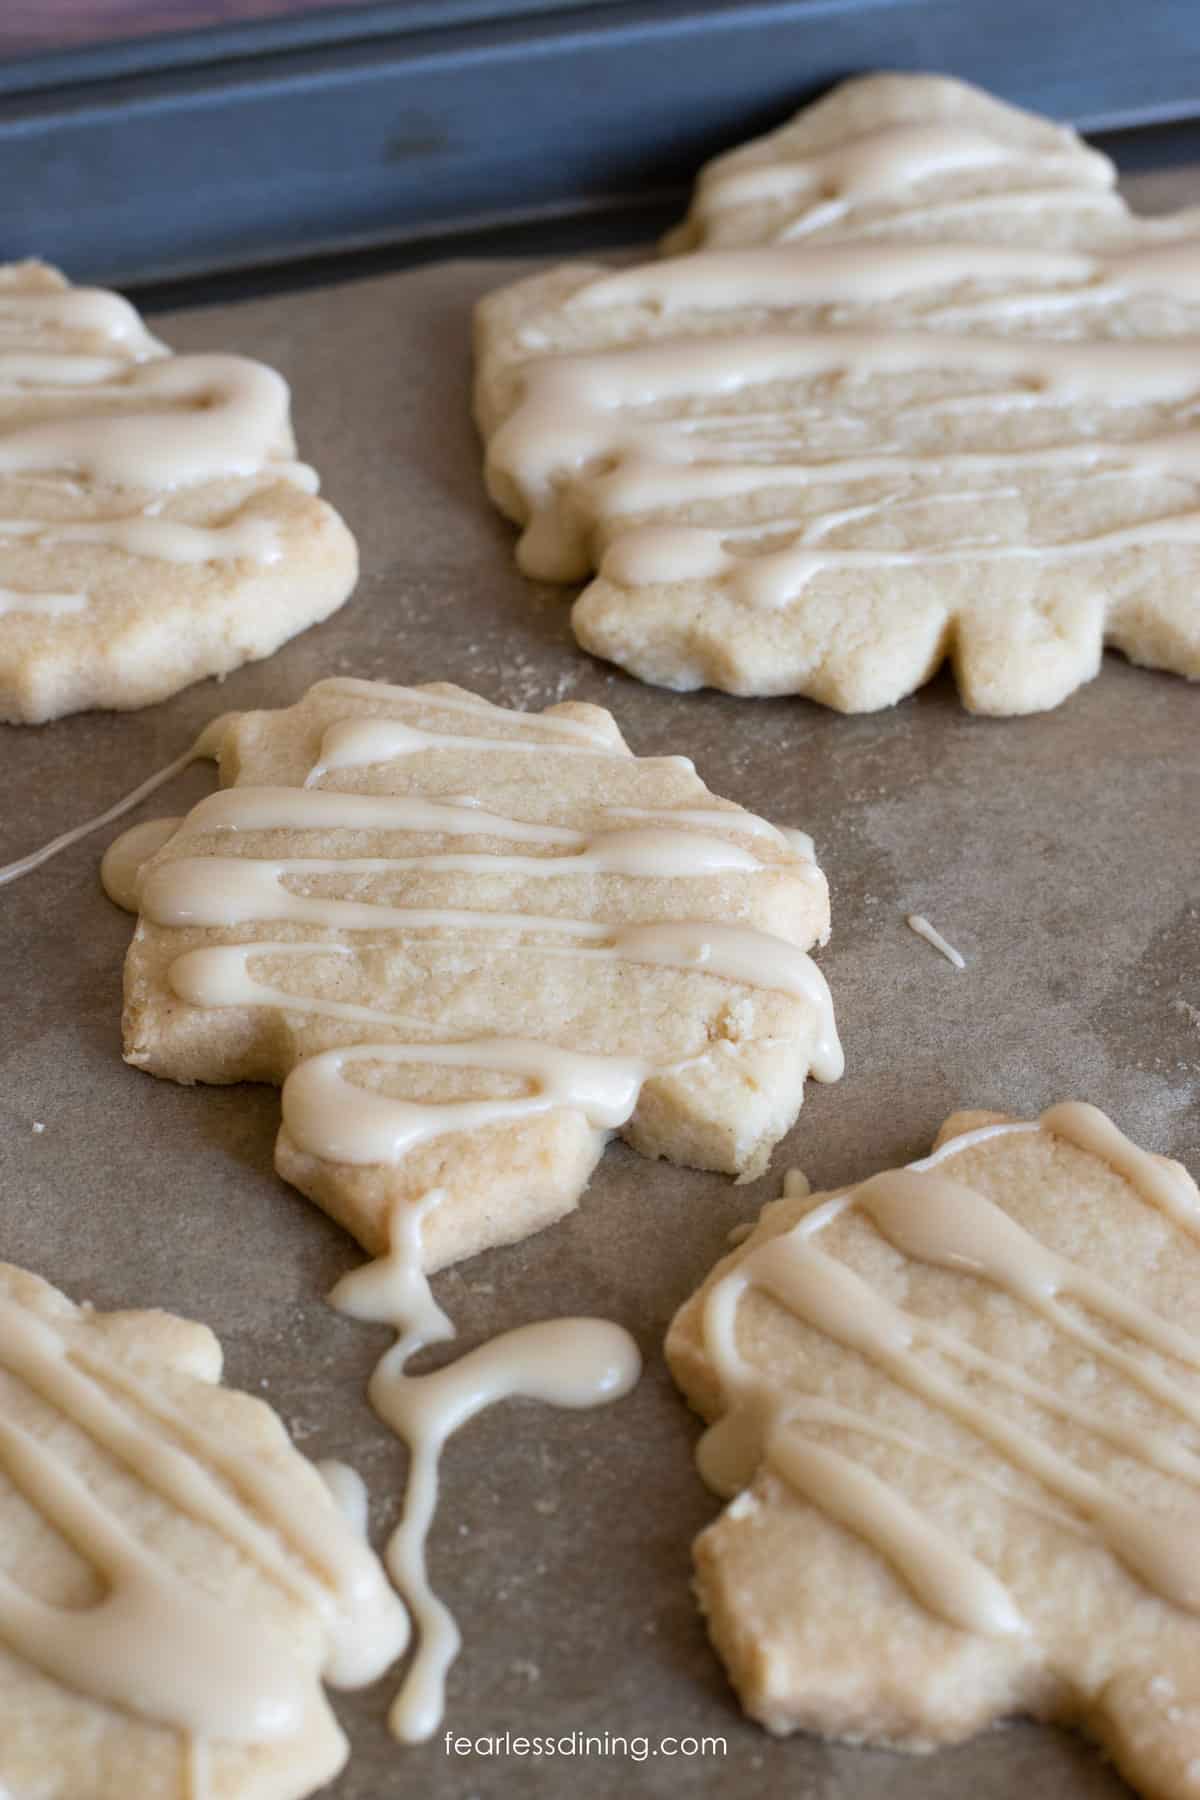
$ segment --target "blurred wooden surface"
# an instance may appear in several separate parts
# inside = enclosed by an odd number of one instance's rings
[[[364,0],[4,0],[0,7],[0,56],[75,47],[269,18],[274,19],[362,4]]]

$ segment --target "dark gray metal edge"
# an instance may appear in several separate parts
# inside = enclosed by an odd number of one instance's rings
[[[681,190],[708,154],[777,122],[830,82],[871,67],[937,70],[980,82],[1007,98],[1094,129],[1200,115],[1200,43],[1193,0],[1157,0],[1153,6],[1034,0],[772,0],[583,6],[479,16],[487,0],[464,0],[427,29],[428,6],[401,9],[405,28],[375,36],[337,35],[219,61],[172,65],[0,98],[0,257],[37,254],[59,262],[76,278],[139,284],[433,237]]]
[[[525,17],[620,5],[623,0],[389,0],[351,7],[316,6],[304,14],[244,21],[238,24],[168,32],[61,49],[27,52],[0,63],[0,95],[72,88],[124,76],[154,74],[177,68],[195,69],[240,58],[261,57],[308,48],[386,38],[396,43],[408,34]]]

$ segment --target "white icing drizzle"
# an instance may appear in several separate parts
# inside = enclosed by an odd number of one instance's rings
[[[7,539],[30,540],[39,545],[94,544],[121,550],[131,555],[153,557],[181,565],[242,559],[266,565],[277,561],[282,553],[277,529],[269,519],[241,518],[219,526],[198,526],[141,512],[98,520],[60,522],[47,519],[0,520],[0,543]]]
[[[543,734],[550,741],[563,738],[589,741],[601,748],[613,748],[616,741],[612,735],[575,717],[567,717],[551,712],[532,714],[516,709],[505,708],[482,697],[462,691],[452,693],[416,688],[353,677],[331,677],[314,684],[313,694],[362,699],[371,702],[419,704],[447,711],[463,713],[484,721],[518,724],[523,731]]]
[[[0,391],[9,398],[8,415],[0,424],[0,511],[19,515],[0,519],[0,577],[20,554],[40,553],[49,566],[48,589],[63,550],[82,545],[179,566],[240,561],[269,566],[283,554],[278,531],[271,519],[247,513],[253,492],[215,522],[197,523],[162,515],[174,491],[248,477],[261,479],[261,489],[280,481],[314,494],[318,484],[313,470],[293,460],[288,387],[277,373],[241,357],[213,355],[171,356],[145,329],[133,308],[115,293],[36,285],[0,291]],[[31,517],[11,499],[24,486],[42,487],[62,502],[85,497],[84,482],[141,490],[135,509]],[[81,612],[89,604],[90,594],[50,592],[39,598],[0,588],[0,615],[37,613],[49,619]],[[79,337],[102,340],[110,355],[80,346]]]
[[[12,1650],[66,1688],[193,1739],[260,1745],[297,1734],[315,1700],[317,1674],[339,1685],[362,1685],[382,1672],[405,1645],[406,1621],[369,1550],[337,1513],[253,1448],[242,1448],[148,1386],[128,1365],[105,1354],[102,1341],[90,1342],[10,1298],[0,1302],[0,1365],[160,1501],[208,1531],[265,1579],[307,1606],[324,1627],[324,1664],[318,1671],[274,1625],[229,1597],[219,1602],[134,1531],[68,1461],[63,1434],[42,1435],[9,1418],[0,1422],[0,1466],[17,1491],[102,1579],[105,1592],[89,1607],[60,1607],[36,1598],[8,1576],[0,1580],[0,1635]]]
[[[702,225],[728,209],[759,203],[810,201],[801,215],[810,231],[833,222],[864,203],[908,198],[908,189],[934,178],[981,171],[1000,171],[1034,181],[1066,175],[1079,185],[1110,188],[1115,178],[1110,160],[1075,141],[1058,153],[1009,145],[978,129],[937,122],[893,124],[873,129],[805,157],[763,162],[742,150],[716,160],[701,173],[693,214]]]
[[[612,1131],[630,1119],[647,1069],[627,1058],[586,1055],[527,1040],[489,1038],[454,1044],[361,1044],[327,1051],[301,1062],[285,1082],[282,1099],[284,1124],[299,1149],[328,1160],[352,1164],[397,1163],[417,1145],[439,1135],[510,1122],[560,1108],[578,1108],[596,1131]],[[405,1101],[358,1086],[345,1078],[345,1066],[359,1063],[468,1068],[516,1073],[534,1084],[532,1093],[516,1097],[434,1104]],[[196,987],[189,984],[187,997],[195,1004]]]
[[[511,1330],[431,1373],[414,1377],[405,1373],[406,1364],[422,1347],[454,1337],[454,1328],[433,1297],[421,1266],[421,1228],[424,1215],[445,1196],[434,1189],[417,1204],[398,1202],[392,1213],[387,1254],[344,1278],[329,1296],[332,1304],[354,1317],[393,1325],[399,1340],[376,1367],[368,1392],[377,1413],[408,1445],[410,1462],[403,1516],[385,1552],[389,1571],[410,1606],[419,1631],[417,1650],[388,1718],[393,1733],[403,1742],[427,1741],[443,1715],[446,1675],[462,1644],[454,1618],[430,1586],[426,1566],[426,1543],[437,1505],[439,1460],[446,1441],[485,1407],[511,1397],[531,1398],[562,1407],[581,1408],[606,1404],[629,1393],[639,1378],[642,1363],[635,1342],[620,1326],[596,1319],[555,1319]]]
[[[162,491],[206,481],[258,474],[273,456],[290,456],[289,391],[282,377],[264,366],[236,356],[202,354],[166,357],[131,365],[119,389],[131,403],[128,410],[60,416],[18,424],[0,434],[0,474],[60,470],[110,484]]]
[[[526,910],[391,904],[385,898],[351,899],[298,890],[336,878],[460,875],[538,882],[584,877],[697,881],[733,872],[754,876],[778,866],[706,828],[727,823],[812,868],[808,856],[762,820],[717,808],[634,812],[641,822],[588,832],[502,817],[470,799],[431,799],[412,793],[359,794],[303,787],[229,787],[199,802],[183,824],[187,837],[264,832],[382,832],[480,840],[480,852],[435,849],[407,855],[272,857],[268,854],[169,856],[139,875],[143,844],[117,842],[112,887],[135,892],[143,918],[161,927],[223,929],[266,924],[281,928],[272,939],[194,947],[173,958],[166,977],[174,993],[191,1006],[266,1007],[363,1026],[362,1037],[310,1056],[291,1071],[282,1090],[284,1128],[299,1150],[342,1164],[395,1163],[432,1137],[566,1108],[579,1111],[599,1135],[628,1123],[646,1079],[668,1072],[627,1056],[590,1054],[506,1035],[430,1042],[432,1026],[364,1002],[304,992],[304,967],[320,957],[353,958],[354,950],[321,933],[387,931],[475,939],[499,951],[527,945],[541,959],[630,963],[695,971],[730,983],[783,992],[805,1002],[816,1023],[810,1061],[818,1080],[837,1080],[843,1065],[827,984],[810,957],[790,942],[748,926],[689,917],[633,923]],[[415,738],[430,753],[485,747],[488,755],[535,743],[538,724],[575,721],[518,718],[528,738],[478,738],[380,716],[333,721],[323,731],[316,768],[326,776],[344,751],[351,765],[410,756]],[[521,1078],[523,1093],[449,1104],[403,1100],[354,1080],[355,1071],[405,1066],[499,1071]],[[441,694],[353,684],[346,697],[440,709]],[[259,973],[265,961],[282,958],[298,971],[296,988]],[[555,731],[538,747],[555,755],[593,748]],[[495,710],[461,701],[449,709],[488,716]],[[537,851],[518,855],[494,847],[510,841]],[[606,753],[628,760],[629,751],[606,747]],[[347,692],[326,682],[317,693]],[[289,926],[312,935],[288,938]]]
[[[42,591],[21,590],[0,586],[0,616],[7,614],[35,615],[45,617],[56,617],[80,613],[87,607],[87,595],[77,592],[58,593]]]
[[[109,392],[108,384],[120,376],[129,366],[125,360],[70,353],[43,354],[27,352],[14,352],[0,349],[0,395],[85,386],[93,391]]]
[[[488,442],[491,491],[525,526],[518,556],[530,575],[576,581],[591,572],[627,591],[685,583],[719,589],[745,608],[780,610],[804,603],[814,581],[898,571],[1034,563],[1040,568],[1167,551],[1200,542],[1200,436],[1189,424],[1200,389],[1190,337],[1151,341],[1120,309],[1145,304],[1200,305],[1200,240],[1124,217],[1124,232],[1090,244],[1081,223],[1073,247],[856,235],[850,226],[833,240],[808,235],[881,200],[903,222],[907,203],[930,177],[996,174],[1071,178],[1051,193],[981,194],[998,209],[1054,202],[1057,196],[1110,200],[1111,165],[1065,138],[1061,152],[1017,148],[978,129],[935,123],[890,125],[790,161],[764,161],[764,146],[718,161],[702,179],[692,219],[698,232],[751,201],[803,208],[783,222],[784,240],[731,247],[721,243],[589,280],[557,309],[566,340],[515,368],[515,402]],[[1130,505],[1101,529],[1065,514],[1060,536],[1033,518],[1017,530],[993,528],[987,510],[1005,504],[1032,512],[1040,478],[1053,471],[1068,503],[1111,475]],[[928,375],[954,390],[901,406],[879,397],[878,383]],[[1187,484],[1147,516],[1139,476]],[[1012,448],[1011,419],[1045,414],[1043,441]],[[961,429],[944,449],[929,429],[940,416],[960,417]],[[647,315],[649,341],[631,341],[630,311]],[[738,496],[752,500],[753,518],[729,516]],[[788,513],[767,512],[772,495],[795,497]],[[611,314],[613,343],[577,348],[582,337],[604,338]]]
[[[353,1467],[337,1459],[327,1459],[315,1465],[339,1511],[356,1535],[366,1539],[368,1525],[369,1497],[366,1485],[361,1476]]]
[[[922,938],[958,970],[963,970],[967,966],[962,955],[930,922],[923,914],[909,914],[906,918],[907,925],[916,935]]]
[[[544,754],[552,746],[554,753],[609,757],[625,757],[624,747],[592,741],[554,741],[536,734],[519,738],[463,735],[420,728],[394,718],[376,718],[349,720],[330,727],[325,737],[320,761],[310,771],[306,785],[314,785],[328,774],[394,760],[399,757],[437,749],[484,750],[489,754],[528,753]]]
[[[962,283],[1037,283],[1035,291],[997,302],[1035,309],[1049,300],[1075,304],[1082,298],[1115,301],[1134,295],[1170,293],[1183,300],[1200,300],[1200,246],[1193,239],[1113,254],[1038,249],[1024,245],[875,243],[867,256],[856,243],[743,247],[735,250],[712,249],[636,267],[589,283],[568,303],[569,309],[588,310],[619,306],[649,307],[661,312],[690,307],[718,310],[736,307],[767,308],[884,303],[908,297],[924,288],[952,287]],[[1076,290],[1086,285],[1094,291],[1083,297]]]
[[[109,898],[118,906],[132,914],[138,911],[139,883],[143,866],[168,841],[182,821],[178,816],[147,820],[127,829],[110,844],[101,861],[100,870],[101,882]]]
[[[62,833],[38,849],[0,868],[0,887],[31,872],[84,837],[122,817],[196,761],[216,758],[226,718],[222,717],[210,723],[188,750],[142,782],[103,812]],[[115,844],[112,870],[124,872],[123,866],[129,851],[128,844],[120,851]],[[126,903],[110,889],[110,895],[120,906]],[[114,885],[121,891],[119,878]]]
[[[1020,544],[960,544],[951,550],[891,551],[865,549],[811,550],[803,542],[776,552],[745,558],[723,549],[724,532],[690,527],[651,527],[624,534],[602,560],[600,574],[621,584],[635,587],[684,580],[728,580],[737,596],[753,607],[782,610],[800,598],[811,581],[821,573],[923,566],[961,566],[965,558],[974,563],[1035,561],[1040,565],[1079,560],[1114,551],[1200,542],[1200,510],[1172,515],[1062,543]]]
[[[1200,1490],[1200,1459],[1172,1433],[1104,1418],[934,1321],[898,1308],[841,1260],[820,1248],[820,1234],[851,1207],[897,1250],[913,1260],[956,1271],[998,1287],[1191,1427],[1200,1426],[1200,1397],[1161,1368],[1163,1356],[1200,1372],[1200,1340],[1073,1261],[1048,1249],[984,1195],[940,1173],[946,1161],[995,1137],[1043,1130],[1108,1163],[1144,1200],[1194,1237],[1200,1237],[1200,1208],[1194,1187],[1179,1166],[1138,1149],[1095,1107],[1069,1102],[1050,1109],[1038,1125],[998,1124],[964,1134],[909,1168],[877,1176],[806,1211],[789,1231],[766,1238],[712,1285],[703,1304],[704,1348],[721,1384],[725,1409],[699,1445],[700,1470],[719,1493],[734,1494],[764,1460],[814,1505],[872,1545],[925,1608],[962,1629],[992,1636],[1026,1629],[1011,1596],[991,1572],[893,1489],[844,1453],[805,1436],[806,1421],[899,1443],[914,1455],[927,1454],[919,1441],[826,1400],[775,1388],[768,1373],[744,1362],[736,1343],[739,1301],[752,1289],[768,1295],[806,1325],[870,1361],[891,1380],[963,1426],[1066,1507],[1067,1528],[1096,1537],[1152,1593],[1190,1612],[1200,1612],[1200,1579],[1188,1526],[1125,1501],[1113,1487],[978,1398],[976,1389],[941,1371],[955,1363],[1112,1445],[1122,1454]],[[918,1354],[923,1342],[939,1354],[940,1368]]]
[[[122,296],[106,290],[72,287],[59,290],[37,289],[19,292],[0,292],[0,342],[15,336],[38,340],[39,334],[47,329],[100,335],[139,360],[167,354],[166,348],[148,332],[136,309]]]

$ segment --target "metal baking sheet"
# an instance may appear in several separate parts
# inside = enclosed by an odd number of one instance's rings
[[[784,120],[799,104],[848,74],[870,68],[931,70],[982,83],[1004,98],[1097,131],[1190,120],[1193,155],[1200,107],[1200,47],[1194,0],[1115,0],[886,0],[408,0],[0,62],[0,256],[35,253],[68,264],[75,278],[130,284],[272,264],[320,253],[403,243],[510,222],[635,206],[681,193],[702,159]]]
[[[647,1358],[641,1387],[617,1408],[567,1415],[516,1402],[477,1419],[450,1448],[431,1551],[432,1576],[463,1624],[465,1648],[450,1680],[445,1729],[485,1749],[398,1748],[384,1730],[394,1679],[335,1701],[354,1746],[336,1800],[514,1795],[811,1796],[821,1800],[1112,1799],[1124,1790],[1096,1753],[1070,1734],[1018,1723],[928,1761],[771,1738],[741,1718],[689,1594],[689,1540],[717,1508],[691,1467],[697,1425],[670,1384],[659,1349],[670,1314],[793,1164],[824,1187],[916,1156],[952,1108],[981,1104],[1029,1114],[1067,1095],[1096,1101],[1139,1141],[1200,1167],[1197,822],[1200,752],[1195,689],[1108,657],[1102,675],[1055,713],[1004,722],[969,718],[944,677],[892,712],[847,720],[806,702],[657,692],[581,655],[569,635],[565,592],[529,584],[514,571],[511,530],[485,503],[468,407],[470,303],[513,268],[459,263],[403,276],[155,321],[179,349],[235,348],[277,364],[293,381],[301,445],[361,538],[364,575],[353,603],[268,661],[139,713],[85,715],[39,729],[3,728],[5,787],[0,858],[19,854],[99,808],[172,757],[219,711],[291,703],[315,679],[336,671],[408,682],[449,677],[505,704],[535,708],[571,695],[611,707],[638,752],[687,752],[715,791],[813,833],[832,884],[834,934],[820,961],[833,987],[849,1065],[840,1086],[811,1088],[799,1122],[762,1181],[746,1187],[609,1149],[577,1214],[536,1238],[455,1267],[433,1283],[466,1348],[514,1323],[572,1310],[608,1315],[633,1329]],[[5,1010],[0,1097],[1,1253],[102,1307],[159,1305],[209,1321],[227,1345],[229,1378],[273,1401],[308,1454],[349,1459],[369,1481],[376,1542],[398,1512],[405,1456],[365,1404],[365,1380],[387,1336],[334,1315],[321,1296],[360,1257],[349,1239],[271,1172],[278,1097],[267,1087],[181,1089],[123,1067],[119,1041],[120,966],[131,923],[104,898],[96,877],[104,833],[0,894]],[[904,926],[908,911],[924,911],[968,957],[959,974]],[[504,1752],[503,1734],[576,1739],[575,1755]],[[198,768],[142,812],[179,811],[207,787]],[[707,1754],[656,1753],[661,1738],[719,1737]]]

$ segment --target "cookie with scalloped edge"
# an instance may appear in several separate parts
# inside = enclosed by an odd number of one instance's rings
[[[130,1063],[180,1082],[270,1081],[284,1086],[277,1167],[375,1252],[385,1246],[393,1206],[444,1189],[421,1235],[428,1268],[528,1234],[570,1210],[614,1131],[646,1155],[737,1174],[759,1170],[798,1112],[807,1074],[835,1080],[842,1066],[828,988],[806,949],[828,935],[828,892],[809,843],[711,794],[684,756],[635,757],[606,710],[568,701],[537,715],[507,711],[447,683],[409,689],[339,678],[319,682],[291,709],[231,716],[219,747],[223,790],[195,807],[138,878],[140,917],[126,963],[125,1050]]]
[[[159,1311],[96,1312],[20,1268],[0,1267],[0,1789],[41,1800],[124,1800],[184,1794],[219,1800],[300,1800],[332,1778],[346,1761],[348,1746],[321,1686],[359,1687],[383,1672],[408,1639],[407,1615],[360,1531],[263,1401],[221,1386],[221,1348],[209,1329]]]
[[[942,78],[889,75],[846,84],[778,133],[716,161],[701,179],[680,254],[620,270],[577,264],[548,269],[485,298],[478,309],[476,402],[491,497],[522,528],[517,560],[535,578],[587,583],[571,615],[579,644],[652,683],[683,691],[706,685],[744,696],[802,694],[849,713],[890,706],[950,661],[965,705],[978,713],[1017,714],[1054,707],[1098,672],[1106,643],[1145,665],[1199,677],[1200,439],[1193,424],[1200,383],[1186,346],[1200,334],[1200,242],[1195,213],[1139,220],[1113,191],[1113,166],[1069,132]]]
[[[317,494],[317,474],[295,459],[288,385],[276,372],[241,356],[171,353],[147,331],[133,307],[114,292],[70,286],[54,269],[30,262],[0,266],[0,720],[34,724],[88,707],[133,708],[161,700],[189,683],[265,656],[345,602],[358,574],[356,543],[342,519]]]
[[[665,1353],[682,1391],[710,1424],[697,1454],[701,1472],[728,1504],[694,1544],[697,1590],[713,1641],[749,1714],[777,1734],[803,1729],[842,1741],[921,1751],[964,1740],[1012,1713],[1082,1725],[1137,1790],[1164,1800],[1194,1795],[1200,1675],[1200,1346],[1193,1299],[1200,1270],[1200,1192],[1182,1165],[1139,1149],[1094,1107],[1066,1102],[1029,1124],[991,1113],[954,1114],[926,1159],[834,1193],[809,1194],[803,1181],[765,1208],[751,1236],[719,1264],[670,1325]]]

